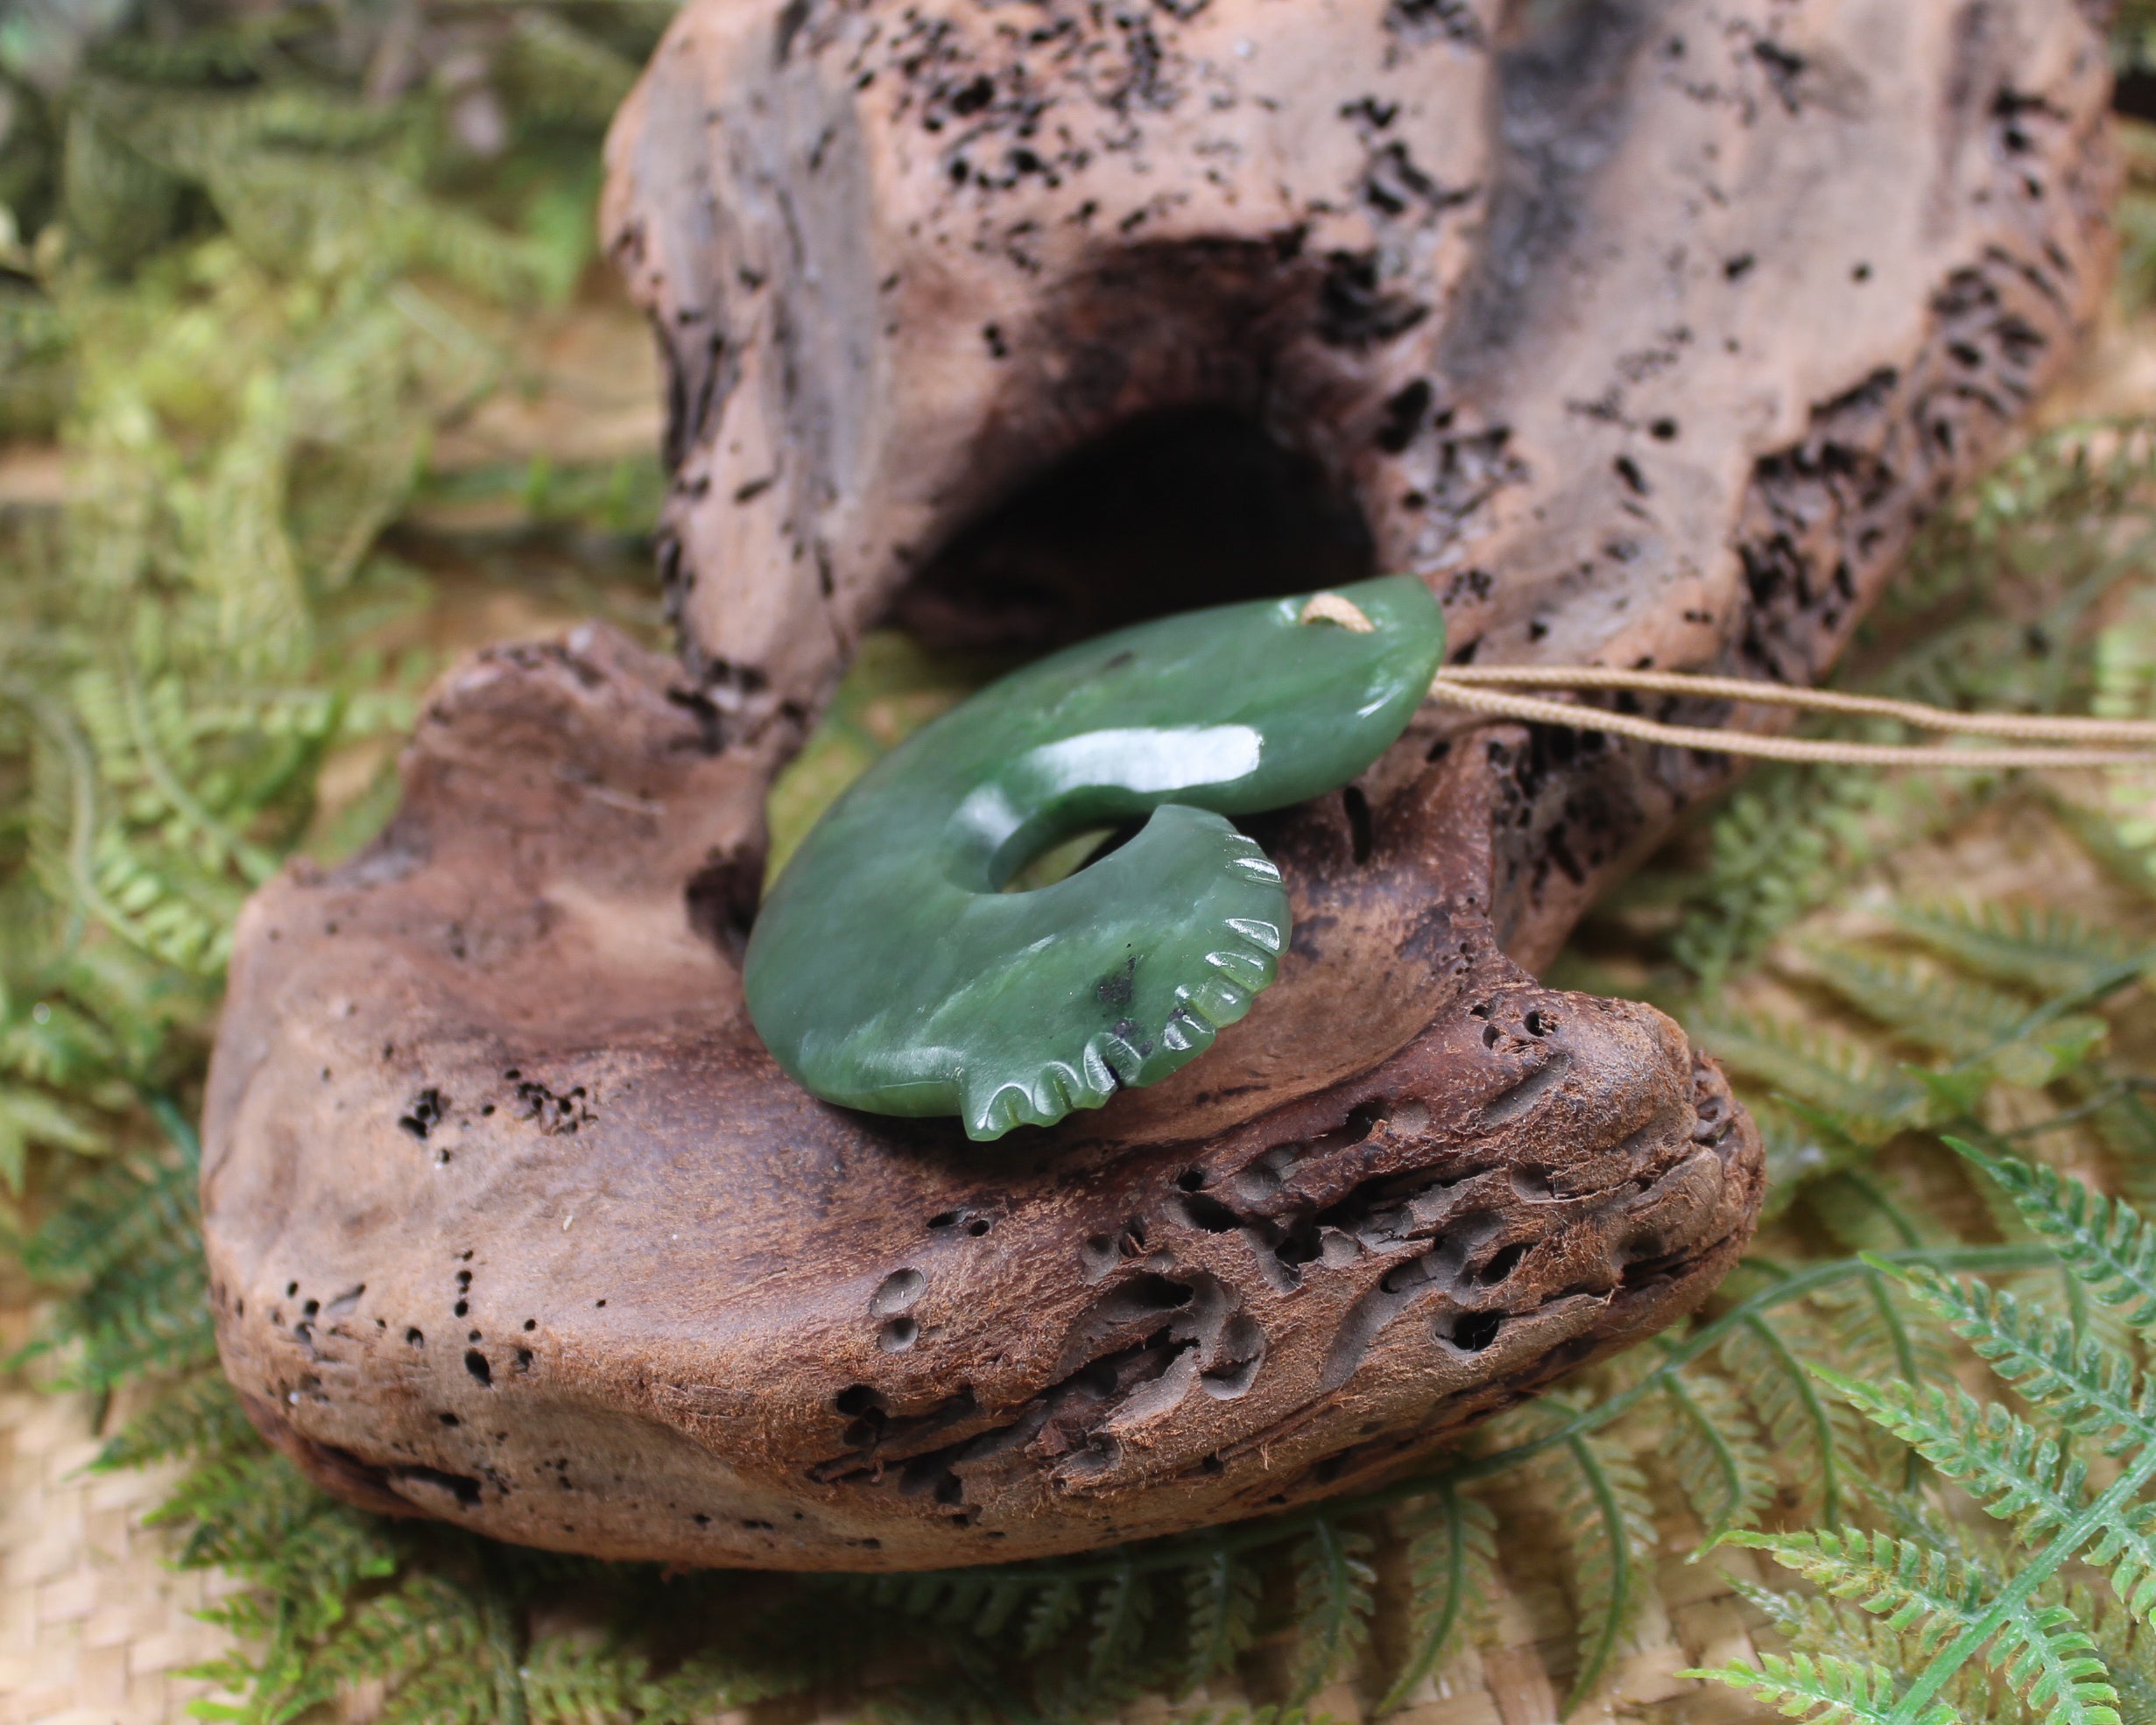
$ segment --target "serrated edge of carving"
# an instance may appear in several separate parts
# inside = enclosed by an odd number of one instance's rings
[[[1077,1109],[1100,1108],[1126,1084],[1120,1073],[1138,1067],[1163,1045],[1179,1057],[1172,1073],[1208,1049],[1220,1030],[1246,1016],[1258,994],[1279,978],[1278,950],[1244,932],[1255,926],[1270,930],[1279,945],[1286,944],[1280,930],[1253,918],[1224,919],[1223,938],[1202,957],[1205,975],[1174,985],[1174,1005],[1161,1025],[1138,1028],[1156,1039],[1153,1049],[1142,1049],[1113,1028],[1088,1036],[1075,1057],[1046,1060],[1027,1079],[1004,1078],[991,1095],[976,1102],[961,1080],[961,1119],[969,1138],[990,1143],[1019,1125],[1052,1125]]]

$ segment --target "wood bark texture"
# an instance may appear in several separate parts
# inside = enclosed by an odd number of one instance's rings
[[[1296,932],[1280,980],[1203,1060],[1092,1115],[980,1148],[943,1123],[878,1121],[814,1102],[777,1071],[743,1015],[736,960],[762,867],[764,797],[866,627],[895,616],[944,639],[1039,644],[1204,602],[1407,568],[1433,584],[1462,658],[1654,665],[1809,682],[1828,667],[1927,510],[1996,450],[2094,314],[2109,264],[2108,76],[2097,19],[2075,0],[692,0],[615,128],[605,216],[611,250],[655,321],[673,381],[664,562],[684,658],[655,658],[603,630],[479,655],[439,687],[405,757],[403,807],[379,842],[337,870],[287,870],[243,915],[207,1109],[203,1204],[222,1356],[262,1428],[334,1490],[519,1541],[611,1556],[797,1568],[898,1568],[1036,1556],[1239,1517],[1393,1478],[1551,1379],[1693,1310],[1742,1249],[1762,1195],[1758,1137],[1710,1061],[1652,1008],[1545,989],[1532,979],[1595,893],[1727,774],[1727,759],[1431,715],[1348,792],[1251,825],[1289,878]],[[1715,724],[1726,709],[1666,703],[1657,714]]]

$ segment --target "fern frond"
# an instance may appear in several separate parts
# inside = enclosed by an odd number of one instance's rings
[[[1827,1592],[1884,1618],[1892,1631],[1912,1634],[1919,1661],[1928,1660],[1955,1636],[1985,1632],[1985,1657],[2029,1702],[2067,1725],[2119,1725],[2117,1696],[2090,1637],[2064,1609],[2020,1601],[2005,1612],[1997,1630],[1987,1631],[1987,1613],[1992,1602],[1986,1579],[1935,1549],[1881,1533],[1827,1531],[1781,1535],[1736,1533],[1731,1542],[1758,1549]]]
[[[1888,794],[1882,776],[1860,771],[1824,773],[1798,769],[1763,773],[1735,794],[1714,822],[1709,877],[1695,891],[1698,902],[1670,939],[1670,949],[1679,961],[1710,984],[1828,895],[1862,848],[1861,830]]]
[[[180,1555],[190,1567],[214,1565],[260,1582],[288,1598],[301,1595],[334,1616],[342,1610],[342,1597],[359,1581],[392,1574],[396,1560],[379,1522],[328,1496],[274,1452],[260,1447],[208,1461],[193,1469],[151,1517],[151,1525],[188,1524]]]
[[[1025,1582],[1018,1578],[997,1576],[992,1570],[943,1571],[898,1574],[865,1578],[855,1592],[863,1593],[874,1606],[912,1618],[962,1627],[991,1612],[1005,1619],[1025,1596]],[[1014,1596],[1006,1602],[997,1596],[1008,1592]]]
[[[1287,1691],[1291,1706],[1306,1703],[1368,1639],[1375,1602],[1376,1572],[1370,1560],[1375,1544],[1368,1534],[1321,1515],[1289,1554],[1294,1592],[1296,1640]]]
[[[504,68],[527,112],[602,127],[609,122],[636,79],[636,66],[556,14],[530,10],[518,15]]]
[[[1814,1503],[1828,1524],[1838,1523],[1845,1510],[1847,1458],[1850,1433],[1848,1422],[1828,1397],[1822,1397],[1784,1328],[1793,1321],[1781,1313],[1772,1318],[1754,1313],[1722,1343],[1719,1355],[1729,1374],[1772,1440],[1773,1450],[1793,1470],[1807,1502]]]
[[[798,1671],[764,1672],[745,1666],[743,1661],[704,1654],[687,1658],[664,1677],[641,1685],[637,1696],[639,1725],[690,1725],[730,1711],[800,1693],[810,1686],[817,1666],[813,1660]]]
[[[221,973],[229,955],[230,927],[242,898],[238,889],[194,867],[191,859],[163,850],[153,855],[137,849],[117,827],[108,827],[95,834],[91,844],[88,902],[102,923],[151,956],[183,971],[207,977]]]
[[[1905,959],[1885,956],[1853,943],[1815,942],[1806,947],[1816,978],[1849,1005],[1917,1047],[1959,1060],[1985,1058],[2006,1081],[2032,1087],[2047,1084],[2082,1064],[2109,1031],[2103,1020],[2088,1014],[2067,1014],[2047,1020],[2033,1034],[2023,1033],[2036,1004],[2027,998]]]
[[[260,1442],[228,1383],[217,1373],[207,1373],[180,1384],[156,1399],[102,1447],[94,1465],[101,1471],[137,1467],[177,1455],[196,1454],[215,1455],[249,1448]]]
[[[2129,1609],[2144,1614],[2156,1609],[2156,1506],[2134,1497],[2156,1468],[2156,1452],[2138,1451],[2120,1479],[2092,1503],[2087,1492],[2088,1469],[2066,1433],[2051,1437],[1997,1405],[1979,1404],[1964,1391],[1892,1385],[1877,1389],[1818,1367],[1819,1374],[1836,1392],[1917,1448],[1943,1473],[1963,1486],[1988,1514],[2012,1524],[2018,1542],[2033,1548],[2052,1540],[2036,1560],[2032,1580],[2054,1570],[2069,1556],[2110,1573],[2111,1586]]]
[[[1793,1649],[1815,1655],[1838,1658],[1863,1666],[1904,1673],[1922,1667],[1926,1658],[1912,1634],[1890,1628],[1886,1622],[1830,1595],[1786,1594],[1739,1581],[1736,1594],[1759,1611]],[[1983,1668],[1972,1664],[1956,1673],[1941,1693],[1964,1721],[1990,1721],[1998,1714],[1991,1679]]]
[[[2133,947],[2122,937],[2052,908],[1997,904],[1918,903],[1892,902],[1883,910],[1885,919],[1906,937],[1979,976],[2051,996],[2080,996],[2133,955]]]
[[[1312,1715],[1305,1707],[1291,1705],[1265,1704],[1254,1707],[1244,1705],[1204,1707],[1178,1717],[1175,1725],[1336,1725],[1330,1714]]]
[[[1931,1266],[1913,1265],[1900,1272],[1904,1282],[2024,1397],[2077,1435],[2096,1439],[2109,1455],[2156,1443],[2156,1387],[2137,1371],[2131,1361],[2078,1332],[2075,1325],[2024,1303],[2009,1291],[1948,1277]]]
[[[1951,1369],[1952,1355],[1931,1314],[1915,1301],[1898,1278],[1866,1259],[1863,1273],[1843,1285],[1823,1287],[1812,1300],[1821,1314],[1822,1332],[1835,1339],[1836,1354],[1852,1375],[1874,1378],[1892,1376],[1911,1381],[1934,1377]]]
[[[72,1106],[42,1089],[0,1083],[0,1181],[11,1193],[22,1193],[31,1147],[39,1144],[83,1155],[96,1155],[109,1145],[106,1133],[78,1107]]]
[[[109,266],[125,267],[169,236],[177,221],[184,183],[145,157],[87,107],[78,105],[69,116],[65,138],[61,194],[70,232],[86,250]]]
[[[1408,1596],[1403,1637],[1404,1654],[1372,1715],[1380,1718],[1402,1706],[1417,1684],[1442,1663],[1484,1599],[1490,1595],[1496,1571],[1496,1518],[1487,1503],[1448,1483],[1404,1512],[1399,1531],[1406,1537]]]
[[[2089,1632],[2063,1605],[2036,1606],[2026,1602],[2011,1610],[1988,1652],[1990,1662],[2000,1668],[2011,1687],[2032,1707],[2061,1725],[2121,1725],[2118,1693]]]
[[[647,1721],[657,1709],[646,1704],[657,1698],[649,1674],[649,1663],[640,1652],[617,1646],[598,1647],[575,1645],[565,1637],[551,1637],[533,1646],[520,1672],[530,1725],[613,1725],[616,1721]]]
[[[2046,1167],[1986,1151],[1960,1137],[1948,1137],[1945,1143],[1980,1167],[2004,1188],[2029,1227],[2102,1303],[2124,1309],[2128,1323],[2145,1333],[2156,1328],[2156,1234],[2131,1209]]]
[[[1860,1166],[1850,1166],[1809,1185],[1803,1195],[1804,1208],[1844,1250],[1853,1253],[1913,1247],[1944,1234],[1920,1204],[1906,1203],[1888,1179]]]
[[[390,1692],[375,1717],[383,1725],[498,1725],[514,1714],[505,1705],[495,1672],[485,1660],[461,1657],[440,1657],[421,1666]]]
[[[1254,1640],[1261,1594],[1259,1575],[1232,1550],[1218,1545],[1202,1552],[1183,1574],[1184,1629],[1178,1693],[1185,1695],[1219,1672],[1228,1670]]]
[[[1920,1652],[1927,1658],[1973,1619],[1984,1596],[1983,1581],[1940,1552],[1881,1532],[1829,1530],[1779,1535],[1740,1531],[1729,1536],[1730,1543],[1765,1552],[1779,1564],[1809,1581],[1827,1593],[1883,1618],[1892,1630],[1913,1630]]]
[[[469,1594],[440,1575],[417,1574],[404,1577],[394,1586],[362,1602],[310,1661],[304,1685],[285,1700],[292,1715],[335,1698],[347,1686],[370,1679],[384,1682],[411,1707],[454,1702],[427,1674],[448,1667],[461,1667],[453,1684],[470,1685],[473,1672],[486,1672],[484,1624]],[[487,1700],[493,1700],[490,1679]]]
[[[1751,1098],[1755,1123],[1762,1131],[1767,1172],[1767,1191],[1761,1220],[1772,1221],[1815,1184],[1868,1158],[1866,1149],[1838,1132],[1822,1131],[1769,1097]]]
[[[1912,1722],[1899,1719],[1900,1685],[1892,1672],[1833,1656],[1816,1656],[1799,1651],[1787,1656],[1763,1655],[1758,1668],[1734,1663],[1723,1667],[1686,1671],[1682,1676],[1720,1683],[1747,1693],[1788,1718],[1818,1721],[1823,1725],[1958,1725],[1953,1707],[1942,1702],[1932,1704]]]
[[[1679,1487],[1702,1525],[1704,1544],[1711,1545],[1733,1528],[1751,1525],[1779,1490],[1772,1463],[1737,1396],[1713,1372],[1669,1373],[1662,1384],[1673,1412],[1668,1429],[1671,1463]]]
[[[189,781],[201,771],[180,681],[167,673],[145,693],[128,658],[117,654],[109,666],[87,669],[74,681],[75,707],[99,748],[103,775],[115,790],[129,793],[129,817],[139,824],[159,823],[165,842],[192,850],[207,869],[238,868],[251,884],[260,884],[275,870],[275,860],[223,820]],[[211,790],[208,799],[226,801]]]
[[[979,1593],[969,1623],[973,1633],[984,1639],[993,1639],[1003,1633],[1032,1595],[1034,1586],[1025,1574],[990,1574]]]
[[[1631,1455],[1607,1432],[1575,1433],[1537,1460],[1532,1475],[1547,1497],[1568,1555],[1568,1578],[1578,1624],[1576,1637],[1580,1662],[1566,1705],[1568,1711],[1598,1686],[1634,1623],[1643,1600],[1656,1537],[1645,1479]],[[1566,1398],[1552,1397],[1536,1412],[1538,1423],[1576,1414],[1578,1406]]]
[[[2131,1090],[2116,1096],[2088,1116],[2088,1122],[2104,1150],[2118,1195],[2144,1215],[2156,1207],[2156,1113],[2144,1095]],[[2107,1074],[2098,1071],[2078,1074],[2072,1083],[2076,1102],[2087,1108],[2110,1088]]]
[[[1128,1672],[1135,1662],[1152,1609],[1152,1582],[1125,1558],[1099,1586],[1092,1604],[1087,1651],[1087,1675],[1091,1682],[1103,1685]]]
[[[205,1272],[198,1248],[182,1238],[155,1241],[122,1275],[97,1284],[62,1306],[39,1343],[60,1355],[63,1362],[54,1382],[62,1387],[107,1390],[137,1376],[179,1372],[212,1362],[215,1353]]]
[[[132,1158],[102,1166],[77,1182],[27,1244],[24,1256],[25,1271],[39,1281],[66,1286],[90,1284],[173,1241],[194,1238],[196,1171],[175,1156],[146,1166]]]
[[[2086,1466],[2065,1441],[2047,1435],[1998,1405],[1981,1403],[1959,1388],[1864,1383],[1817,1365],[1813,1370],[1843,1399],[1917,1449],[1941,1472],[1962,1485],[1990,1515],[2014,1524],[2024,1544],[2036,1541],[2063,1528],[2086,1507]]]
[[[2105,875],[2141,896],[2156,898],[2156,862],[2145,847],[2128,841],[2119,832],[2118,824],[2103,811],[2083,805],[2053,791],[2043,799],[2052,816]]]
[[[2145,1620],[2124,1609],[2115,1597],[2105,1591],[2077,1582],[2060,1588],[2055,1603],[2063,1604],[2077,1622],[2088,1629],[2120,1698],[2120,1712],[2126,1725],[2146,1725],[2156,1719],[2156,1638]]]
[[[1019,1655],[1025,1659],[1036,1658],[1055,1645],[1075,1621],[1082,1606],[1082,1593],[1077,1583],[1065,1577],[1053,1577],[1039,1588],[1026,1609],[1018,1642]]]
[[[1952,1372],[1956,1363],[1949,1332],[1895,1278],[1867,1262],[1863,1273],[1845,1283],[1821,1288],[1809,1303],[1817,1315],[1817,1334],[1832,1339],[1832,1358],[1851,1375],[1871,1380],[1927,1381]],[[1905,1493],[1919,1485],[1923,1466],[1920,1456],[1881,1428],[1858,1420],[1850,1457],[1852,1473],[1862,1477],[1857,1489],[1876,1503],[1881,1485],[1891,1482]],[[1897,1240],[1898,1248],[1914,1243]]]
[[[1777,1091],[1831,1116],[1842,1132],[1859,1144],[1878,1144],[1920,1122],[1927,1104],[1924,1090],[1897,1067],[1883,1065],[1869,1048],[1833,1031],[1740,1015],[1700,1017],[1689,1026],[1696,1041],[1711,1051],[1723,1064],[1773,1087]]]
[[[84,1100],[101,1088],[102,1081],[114,1076],[126,1058],[115,1036],[103,1022],[70,997],[95,981],[79,962],[27,967],[11,975],[4,952],[0,952],[0,1069],[24,1081],[65,1091],[74,1090]]]

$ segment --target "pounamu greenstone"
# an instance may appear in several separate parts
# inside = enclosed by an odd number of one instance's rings
[[[957,1115],[979,1141],[1104,1103],[1119,1087],[1156,1083],[1198,1055],[1274,980],[1289,932],[1288,898],[1279,870],[1225,817],[1278,808],[1338,789],[1397,740],[1423,698],[1443,652],[1443,615],[1420,581],[1384,577],[1335,590],[1346,607],[1303,595],[1193,611],[1101,636],[1009,674],[929,724],[864,773],[824,814],[777,878],[755,924],[744,963],[750,1019],[781,1067],[811,1093],[836,1103],[895,1116]],[[1005,891],[1027,863],[1073,834],[1145,820],[1129,841],[1053,885]]]

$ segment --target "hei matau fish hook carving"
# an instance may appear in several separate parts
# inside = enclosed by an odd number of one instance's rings
[[[1444,649],[1442,611],[1419,579],[1388,576],[1328,593],[1222,606],[1129,627],[1054,654],[999,680],[934,722],[875,765],[825,813],[779,876],[757,920],[743,965],[747,1005],[756,1028],[786,1073],[824,1100],[889,1115],[958,1115],[976,1141],[1104,1103],[1118,1088],[1156,1083],[1203,1052],[1274,978],[1289,933],[1288,897],[1279,870],[1225,817],[1277,808],[1339,789],[1398,738],[1426,694]],[[1032,859],[1074,834],[1144,820],[1135,834],[1062,881],[1026,892],[1004,890]]]

